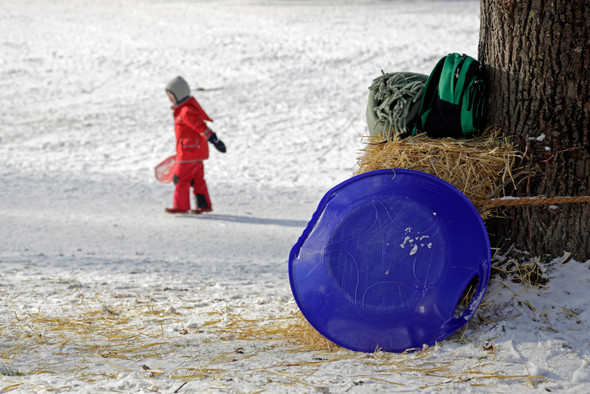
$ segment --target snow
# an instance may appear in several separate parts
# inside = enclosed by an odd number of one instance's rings
[[[16,392],[301,392],[320,391],[357,393],[435,391],[480,392],[589,392],[590,263],[559,258],[545,267],[546,287],[529,286],[494,275],[484,300],[467,329],[432,348],[409,354],[362,354],[340,349],[331,352],[307,348],[267,328],[297,319],[288,279],[288,254],[326,191],[351,176],[367,130],[364,115],[369,84],[383,71],[429,72],[439,58],[452,51],[477,55],[480,1],[284,0],[157,1],[3,0],[0,15],[0,338],[0,390]],[[194,88],[196,97],[215,122],[211,125],[228,147],[226,155],[214,151],[205,168],[215,211],[209,215],[180,217],[164,214],[164,207],[171,206],[172,186],[156,182],[152,167],[175,152],[172,119],[163,86],[176,75],[183,75]]]

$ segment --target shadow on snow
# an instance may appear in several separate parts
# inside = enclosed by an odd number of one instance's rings
[[[217,214],[205,213],[207,214],[191,215],[181,215],[182,217],[201,220],[222,221],[247,224],[274,225],[290,227],[301,227],[303,228],[308,225],[306,221],[296,220],[273,219],[269,218],[260,218],[256,217],[235,215]]]

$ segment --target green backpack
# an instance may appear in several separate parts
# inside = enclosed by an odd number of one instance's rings
[[[452,53],[440,59],[428,78],[424,90],[416,126],[412,130],[412,135],[422,132],[426,132],[428,136],[435,138],[446,137],[458,138],[471,135],[479,131],[483,127],[484,109],[486,97],[486,91],[480,64],[477,60],[464,54]]]

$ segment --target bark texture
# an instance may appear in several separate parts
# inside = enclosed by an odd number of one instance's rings
[[[526,156],[522,166],[520,182],[512,194],[519,196],[575,196],[590,195],[590,47],[590,0],[481,0],[481,25],[479,47],[479,59],[484,66],[489,92],[487,125],[501,129],[504,134],[515,138]],[[578,261],[590,260],[590,204],[564,205],[505,209],[506,219],[487,223],[494,243],[503,250],[509,245],[543,258],[555,257],[570,251]]]

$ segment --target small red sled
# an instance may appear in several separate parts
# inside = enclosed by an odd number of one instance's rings
[[[173,178],[173,169],[176,162],[175,155],[169,157],[163,161],[155,167],[155,176],[157,180],[163,183],[168,183],[172,182]]]

